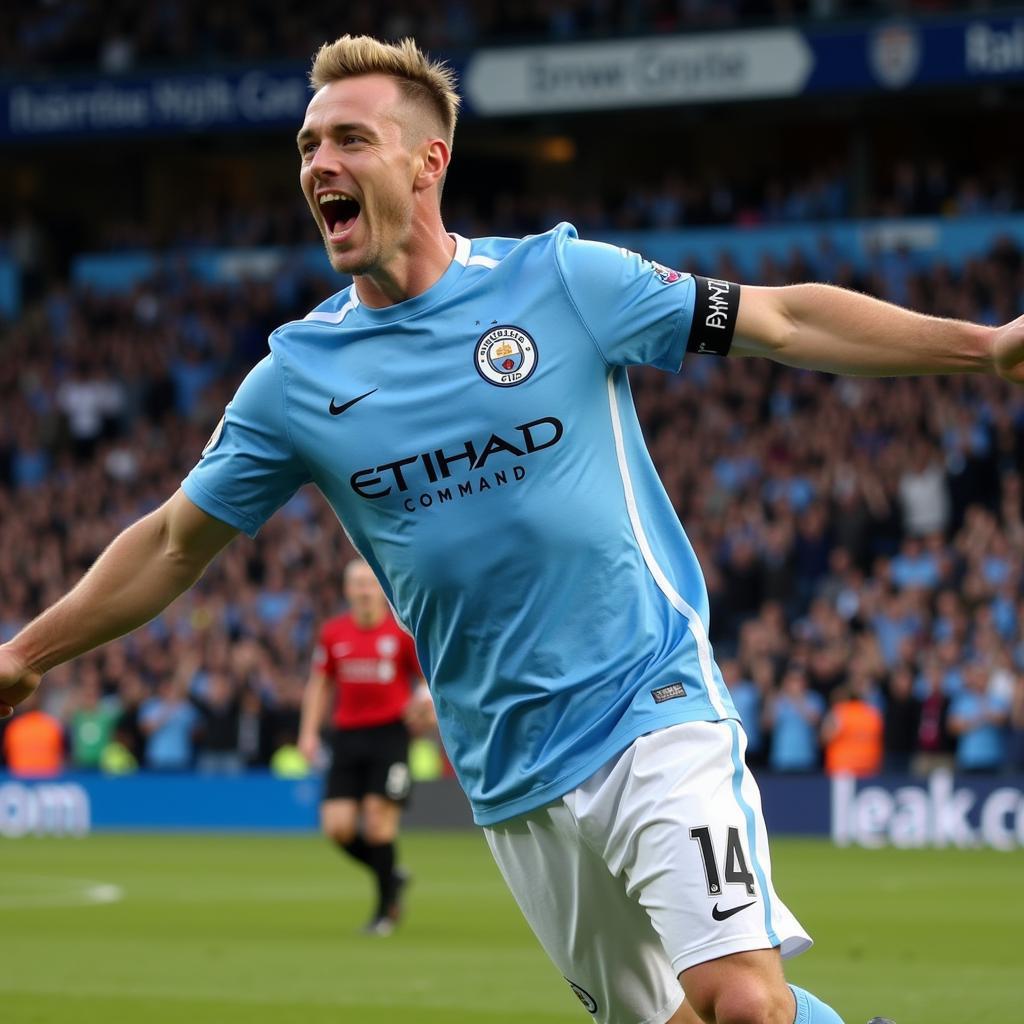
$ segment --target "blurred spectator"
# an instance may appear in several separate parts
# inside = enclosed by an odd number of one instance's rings
[[[104,698],[99,671],[95,664],[87,662],[79,676],[67,729],[70,742],[71,762],[76,769],[96,770],[100,767],[104,750],[112,740],[121,709],[116,699]]]
[[[937,588],[942,578],[942,566],[939,559],[933,551],[926,550],[923,540],[919,535],[906,537],[901,547],[899,554],[892,559],[889,565],[889,580],[899,589],[915,589],[931,591]]]
[[[899,665],[890,673],[885,696],[884,725],[884,766],[886,772],[903,773],[909,771],[912,757],[917,749],[922,715],[922,702],[914,693],[914,673],[908,665]]]
[[[205,774],[237,775],[245,768],[245,758],[240,748],[240,727],[242,692],[233,686],[228,676],[222,671],[214,670],[195,679],[189,694],[190,700],[200,713],[201,723],[197,738],[199,753],[196,764],[198,770]]]
[[[72,442],[72,450],[75,456],[84,461],[91,459],[99,439],[114,434],[114,425],[124,409],[125,399],[123,386],[108,376],[95,370],[83,360],[74,366],[66,380],[59,387],[56,394],[56,407],[62,414]]]
[[[121,710],[115,724],[113,739],[125,749],[134,759],[137,764],[145,764],[147,735],[142,727],[140,715],[142,705],[147,697],[147,692],[141,679],[136,672],[130,670],[118,681],[118,697]],[[122,650],[119,644],[112,649]]]
[[[258,692],[250,688],[242,690],[239,711],[239,730],[238,749],[246,767],[266,766],[273,756],[274,748],[269,714]]]
[[[903,527],[908,534],[918,537],[934,533],[944,534],[948,528],[950,517],[948,486],[943,466],[930,446],[925,441],[918,441],[909,452],[908,466],[899,478],[899,493],[903,514]]]
[[[198,713],[185,697],[186,685],[179,673],[158,683],[157,695],[146,701],[141,708],[139,718],[141,729],[147,735],[146,762],[147,768],[160,771],[184,771],[192,766],[194,751],[194,739],[198,730],[199,718]]]
[[[721,667],[723,677],[740,717],[747,739],[746,759],[749,764],[756,765],[763,761],[765,743],[761,721],[763,709],[763,693],[757,682],[741,674],[740,663],[735,659],[722,660]]]
[[[7,768],[12,775],[29,778],[53,777],[60,774],[64,766],[65,748],[64,732],[59,719],[38,708],[38,699],[29,699],[22,704],[3,732],[3,751]]]
[[[821,696],[808,688],[806,673],[802,668],[792,666],[784,673],[779,691],[770,697],[765,710],[765,726],[772,731],[769,764],[771,770],[779,772],[812,772],[820,766],[818,730],[825,708],[825,701]]]
[[[926,776],[937,770],[952,771],[954,764],[955,741],[949,727],[950,699],[944,691],[944,676],[941,664],[936,656],[927,661],[920,681],[921,693],[920,698],[921,704],[916,746],[911,765],[914,775]]]
[[[965,669],[965,689],[953,700],[949,717],[950,732],[957,738],[956,765],[958,771],[974,773],[1000,771],[1006,757],[1006,727],[1009,717],[1010,703],[1005,697],[991,693],[988,688],[989,674],[985,664],[975,659]]]
[[[833,703],[822,724],[822,739],[824,746],[824,765],[826,773],[831,776],[843,775],[864,778],[878,774],[882,767],[884,747],[883,741],[884,723],[882,713],[870,702],[869,677],[863,674],[855,675],[851,683],[835,691]]]

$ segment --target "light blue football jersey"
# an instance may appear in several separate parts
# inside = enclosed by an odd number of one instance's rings
[[[566,224],[523,240],[458,238],[455,258],[440,280],[422,295],[382,309],[364,307],[352,286],[270,335],[270,353],[248,375],[226,410],[221,427],[182,486],[190,499],[205,511],[251,535],[302,485],[311,481],[323,492],[356,547],[375,571],[400,621],[412,632],[434,699],[445,746],[479,822],[487,825],[535,808],[571,790],[641,734],[675,723],[737,717],[708,642],[708,598],[701,570],[648,454],[631,399],[625,367],[638,363],[678,371],[686,348],[693,312],[695,280],[614,246],[579,239]]]

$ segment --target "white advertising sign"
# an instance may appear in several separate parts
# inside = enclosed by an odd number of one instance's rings
[[[479,51],[469,62],[463,83],[474,110],[483,115],[495,115],[689,103],[795,95],[801,91],[813,67],[813,55],[799,32],[783,29],[679,37],[649,38],[623,41]]]

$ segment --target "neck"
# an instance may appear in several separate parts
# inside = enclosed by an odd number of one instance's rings
[[[446,232],[438,210],[423,223],[415,223],[408,242],[387,264],[354,278],[359,301],[369,308],[385,308],[424,293],[441,278],[451,264],[456,248],[455,240]]]
[[[365,610],[361,609],[357,612],[352,612],[352,618],[358,628],[365,629],[372,629],[379,625],[384,621],[386,614],[385,610],[372,608]]]

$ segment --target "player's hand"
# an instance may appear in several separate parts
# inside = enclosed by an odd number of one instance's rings
[[[404,722],[412,734],[419,736],[429,732],[436,726],[437,720],[432,698],[429,692],[425,687],[420,687],[413,695],[406,706],[404,713]]]
[[[994,331],[992,343],[992,353],[995,370],[1001,377],[1017,385],[1024,385],[1024,315]]]
[[[29,697],[37,688],[41,679],[41,674],[31,669],[9,648],[0,645],[0,719],[9,717],[13,712],[14,707]]]
[[[317,763],[320,751],[320,741],[319,736],[315,735],[300,735],[297,745],[300,752],[309,765],[314,765]]]

